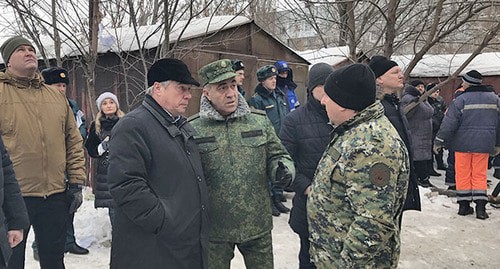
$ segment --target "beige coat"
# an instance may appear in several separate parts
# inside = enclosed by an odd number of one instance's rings
[[[65,96],[58,91],[44,84],[41,75],[37,74],[34,79],[17,78],[8,72],[0,72],[0,131],[13,163],[14,168],[23,196],[44,197],[65,191],[65,171],[70,182],[81,184],[85,183],[85,163],[82,142],[82,138],[76,125],[72,111]]]

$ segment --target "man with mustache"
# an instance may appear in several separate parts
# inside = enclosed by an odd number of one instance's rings
[[[189,120],[197,132],[194,139],[198,145],[207,182],[209,200],[211,227],[209,234],[209,268],[218,269],[228,269],[234,254],[234,246],[238,247],[244,258],[246,267],[268,269],[273,268],[273,257],[271,231],[272,227],[269,193],[269,179],[277,186],[286,187],[291,183],[294,176],[294,167],[293,162],[277,136],[271,123],[263,112],[252,111],[238,90],[234,72],[230,60],[222,59],[203,66],[199,71],[199,77],[203,86],[203,94],[200,105],[200,112]]]

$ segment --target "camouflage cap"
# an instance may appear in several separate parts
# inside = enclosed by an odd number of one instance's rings
[[[203,86],[220,82],[228,79],[237,76],[233,69],[232,65],[231,60],[227,59],[223,59],[208,64],[204,66],[199,70],[198,74]]]

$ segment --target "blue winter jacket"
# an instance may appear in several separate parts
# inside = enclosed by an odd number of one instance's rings
[[[500,99],[489,86],[473,86],[468,88],[451,103],[446,114],[435,140],[435,145],[450,146],[457,152],[476,153],[493,153],[495,146],[500,146]]]

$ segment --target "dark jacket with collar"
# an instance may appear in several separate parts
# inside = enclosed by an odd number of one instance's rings
[[[450,105],[434,142],[439,145],[450,145],[456,152],[475,153],[493,153],[495,147],[500,146],[500,99],[491,88],[481,85],[479,86],[473,86],[468,88],[453,101]]]
[[[406,197],[405,204],[403,210],[421,210],[421,205],[416,173],[415,172],[413,163],[412,159],[411,140],[409,134],[408,128],[409,124],[402,110],[400,105],[399,100],[394,94],[385,94],[382,99],[381,103],[384,107],[384,114],[395,128],[405,144],[409,153],[410,159],[410,174],[408,188],[408,192]]]
[[[435,109],[430,105],[428,101],[423,101],[405,115],[409,123],[408,127],[410,132],[412,149],[412,156],[414,161],[424,161],[432,159],[432,117]],[[410,85],[406,85],[401,101],[401,105],[402,109],[414,101],[418,99],[421,95],[415,87]]]
[[[111,256],[111,268],[184,268],[188,269],[207,268],[208,220],[208,196],[199,151],[193,140],[195,131],[183,116],[175,122],[150,95],[146,95],[142,105],[122,118],[113,129],[110,142],[110,153],[108,173],[108,182],[115,206],[115,215]]]
[[[295,193],[293,200],[293,206],[291,211],[289,223],[293,230],[299,233],[307,232],[307,219],[306,204],[307,196],[303,193],[311,183],[319,161],[330,140],[330,132],[334,129],[329,123],[325,108],[315,99],[310,95],[307,103],[287,115],[284,120],[283,125],[279,134],[281,141],[288,151],[294,161],[296,168],[296,177],[292,187]]]
[[[11,160],[1,137],[0,138],[0,149],[1,157],[0,164],[2,168],[2,173],[0,173],[0,205],[1,209],[0,214],[0,255],[0,268],[6,268],[6,264],[9,260],[12,253],[12,250],[8,242],[7,233],[10,230],[28,229],[30,224],[27,211],[13,168]]]
[[[88,136],[85,142],[85,146],[89,155],[94,159],[97,167],[95,173],[92,187],[95,197],[94,204],[95,208],[102,207],[111,208],[113,205],[112,197],[109,190],[107,176],[107,171],[109,163],[109,150],[106,150],[101,156],[98,152],[98,147],[105,138],[111,135],[111,130],[118,121],[120,119],[116,116],[110,118],[102,117],[100,118],[101,125],[101,129],[99,133],[96,132],[95,120],[91,124]]]
[[[270,119],[277,134],[279,133],[284,117],[288,114],[289,110],[287,101],[287,97],[282,91],[277,88],[274,91],[275,95],[269,91],[260,83],[256,86],[255,93],[252,97],[248,102],[249,105],[254,108],[265,111],[268,118]]]

